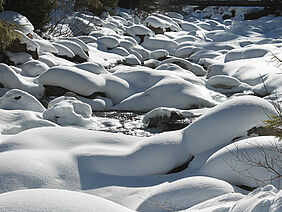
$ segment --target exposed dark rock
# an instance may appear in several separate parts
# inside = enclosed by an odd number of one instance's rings
[[[140,43],[141,45],[144,41],[146,35],[135,35],[140,38]]]
[[[4,86],[0,81],[0,88],[4,88]]]
[[[180,172],[186,169],[191,161],[195,158],[194,157],[193,154],[186,162],[179,166],[169,171],[167,174],[171,174]]]
[[[255,134],[259,135],[260,136],[280,136],[281,138],[282,134],[282,129],[269,127],[265,127],[261,126],[262,127],[255,127],[247,131],[248,133],[248,135]]]
[[[223,20],[230,19],[232,18],[232,16],[228,14],[224,14],[222,17]]]
[[[217,88],[228,89],[228,90],[233,88],[233,86],[229,86],[225,84],[216,84],[212,85],[212,87]]]
[[[58,86],[44,85],[45,91],[44,90],[44,95],[45,97],[56,96],[63,96],[67,93],[71,93],[70,92],[83,97],[90,99],[94,99],[98,96],[106,97],[105,96],[105,94],[100,92],[95,92],[92,94],[88,96],[85,96],[69,90]]]
[[[87,59],[85,59],[79,56],[80,55],[75,55],[75,57],[71,58],[71,61],[74,62],[80,63],[87,62]]]
[[[250,187],[246,185],[235,185],[238,187],[247,191],[251,192],[257,188],[255,187]]]
[[[37,49],[34,51],[29,50],[28,51],[27,46],[24,42],[24,44],[20,43],[20,41],[21,40],[17,39],[11,43],[6,49],[6,50],[14,53],[18,53],[23,52],[27,53],[31,55],[33,59],[37,60],[39,57],[38,53],[38,49]]]
[[[146,125],[146,129],[154,129],[158,131],[159,132],[170,131],[182,129],[186,127],[190,124],[191,124],[192,120],[185,118],[180,112],[176,111],[171,111],[171,115],[169,117],[167,116],[154,116],[150,118],[148,118]]]
[[[156,28],[150,25],[147,25],[148,28],[155,32],[155,34],[164,34],[164,30],[161,28],[160,27]]]

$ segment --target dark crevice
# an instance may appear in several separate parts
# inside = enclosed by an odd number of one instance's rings
[[[195,158],[194,157],[192,154],[191,158],[190,156],[187,161],[183,164],[177,167],[172,169],[172,170],[167,173],[167,174],[171,174],[180,172],[186,169],[191,161]]]
[[[44,85],[45,90],[44,92],[44,96],[47,97],[54,96],[58,97],[59,96],[63,96],[67,93],[70,92],[70,90],[63,88],[58,86]],[[79,94],[75,92],[71,91],[72,93],[76,94],[76,95],[84,97],[90,99],[94,99],[98,96],[105,97],[107,96],[103,93],[101,92],[95,92],[90,95],[86,96]]]

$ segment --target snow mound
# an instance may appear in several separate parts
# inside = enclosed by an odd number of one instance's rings
[[[6,51],[5,54],[10,58],[8,59],[16,65],[24,64],[24,63],[29,61],[33,59],[31,55],[27,53],[23,52],[18,53],[14,53],[9,51]]]
[[[157,49],[159,50],[155,50],[150,53],[150,58],[152,59],[156,59],[156,60],[167,57],[169,54],[170,53],[166,50],[162,49]]]
[[[65,37],[62,39],[59,40],[67,40],[72,41],[78,44],[83,50],[83,51],[88,52],[89,50],[89,49],[86,43],[80,39],[76,37]]]
[[[180,111],[174,108],[169,108],[161,107],[152,110],[145,114],[145,115],[142,120],[144,127],[155,126],[159,122],[162,120],[167,122],[168,120],[173,119],[177,120],[178,119],[183,119],[184,117],[180,112]]]
[[[38,98],[40,98],[43,96],[44,90],[43,86],[38,84],[32,80],[29,79],[24,77],[19,74],[18,74],[9,66],[3,63],[0,63],[0,84],[2,84],[5,88],[9,88],[11,89],[16,88],[27,92],[33,95]]]
[[[233,212],[248,211],[258,212],[271,211],[281,211],[282,209],[282,193],[280,189],[279,192],[276,188],[271,185],[267,185],[267,186],[259,188],[250,193],[245,197],[235,203],[233,207],[229,210]]]
[[[240,82],[239,80],[233,77],[224,75],[215,75],[217,76],[212,76],[212,77],[208,79],[207,84],[208,87],[221,93],[229,94],[232,93],[236,93],[241,92],[247,90],[251,90],[251,86],[248,85],[248,84]]]
[[[84,126],[91,121],[90,120],[92,112],[91,107],[87,104],[80,101],[73,97],[67,97],[63,96],[57,98],[53,100],[48,104],[48,108],[43,114],[43,118],[49,120],[58,124],[62,126],[72,125],[77,126]],[[98,129],[97,125],[95,127]]]
[[[117,46],[119,47],[117,47],[113,49],[108,50],[108,52],[120,55],[121,56],[128,56],[130,54],[125,48],[121,47]]]
[[[32,39],[30,38],[21,31],[18,30],[16,31],[22,35],[20,41],[21,44],[26,44],[26,49],[30,51],[35,51],[39,50],[40,46]]]
[[[35,97],[24,91],[16,89],[11,89],[13,90],[9,90],[5,95],[0,98],[0,107],[1,109],[10,110],[27,110],[31,111],[40,112],[40,113],[45,111],[45,109],[43,106]]]
[[[94,111],[107,111],[111,109],[112,109],[113,105],[112,101],[109,98],[97,96],[95,99],[89,99],[82,97],[79,96],[79,100],[85,103],[86,103],[91,106],[93,112]]]
[[[212,178],[206,177],[189,177],[169,183],[165,183],[160,185],[155,189],[151,189],[151,196],[146,199],[141,203],[137,209],[137,211],[154,211],[158,212],[164,210],[164,208],[168,208],[176,211],[186,209],[204,201],[221,195],[234,192],[233,187],[229,184],[223,181]]]
[[[54,43],[52,44],[57,50],[57,55],[60,56],[65,56],[71,58],[75,57],[75,55],[71,50],[71,49],[66,46],[63,45],[58,43]]]
[[[0,135],[11,135],[19,133],[26,130],[35,128],[40,127],[53,127],[57,126],[57,125],[49,121],[43,119],[41,113],[31,111],[17,110],[12,110],[14,111],[0,109]],[[1,185],[1,181],[0,183],[0,190],[2,191],[4,185]],[[8,182],[4,180],[4,182],[1,179],[2,183]]]
[[[170,79],[164,79],[159,82],[143,92],[134,94],[121,102],[120,104],[113,107],[118,110],[141,111],[146,112],[158,107],[172,107],[180,109],[189,109],[195,107],[201,108],[202,107],[211,107],[216,105],[215,101],[211,99],[210,93],[208,89],[201,85],[196,84],[186,81],[182,79]]]
[[[165,60],[160,63],[160,65],[167,63],[174,63],[178,65],[184,69],[188,70],[194,73],[195,75],[199,76],[203,76],[207,73],[206,72],[203,67],[195,63],[193,63],[187,60],[181,58],[177,58],[173,57]]]
[[[45,52],[49,52],[57,54],[58,52],[58,51],[55,46],[52,45],[48,40],[42,39],[33,39],[39,46],[39,50]]]
[[[250,129],[259,125],[263,125],[263,120],[268,120],[270,116],[277,114],[273,106],[268,102],[258,97],[250,96],[242,96],[234,98],[212,108],[197,119],[190,125],[184,129],[184,133],[183,138],[187,146],[187,150],[195,155],[213,148],[231,143],[234,138],[244,135]]]
[[[59,40],[55,42],[59,44],[60,44],[68,48],[76,55],[77,55],[86,60],[88,59],[88,55],[86,54],[81,46],[75,42],[70,40]]]
[[[246,47],[242,49],[239,49],[231,50],[226,54],[225,58],[225,62],[228,62],[236,60],[246,59],[262,57],[272,50],[275,50],[272,48],[267,47],[263,48],[263,46],[261,47],[257,47],[253,46],[251,47]]]
[[[98,74],[107,74],[108,72],[103,66],[98,63],[94,62],[86,62],[82,63],[74,65],[76,67],[89,72],[91,73]]]
[[[169,27],[168,23],[163,20],[162,19],[155,16],[150,15],[150,16],[147,17],[144,22],[144,25],[148,27],[148,28],[152,27],[150,28],[155,28],[155,31],[158,27],[159,28],[161,29],[161,33],[165,32],[167,27]]]
[[[254,87],[253,87],[252,91],[256,94],[262,96],[270,95],[271,94],[275,94],[272,96],[275,96],[277,94],[281,94],[282,92],[282,77],[280,72],[276,73],[271,73],[262,78],[262,82]]]
[[[119,42],[118,39],[113,36],[101,36],[103,37],[99,37],[97,40],[98,45],[102,45],[101,44],[105,46],[107,47],[105,48],[112,49],[116,47],[119,46]]]
[[[182,21],[182,23],[180,25],[183,31],[189,31],[187,32],[193,31],[197,31],[202,29],[194,23],[190,23],[186,21]]]
[[[242,199],[245,196],[239,193],[227,193],[229,194],[224,194],[217,197],[212,198],[208,200],[202,202],[193,206],[186,210],[180,211],[183,212],[200,212],[219,211],[230,211],[230,209],[237,201]]]
[[[189,58],[189,60],[195,63],[199,63],[200,59],[207,58],[212,59],[216,57],[221,56],[221,54],[220,53],[213,50],[200,50],[192,54]]]
[[[126,33],[131,36],[133,37],[136,36],[152,36],[153,34],[153,33],[150,29],[143,25],[135,25],[131,26],[126,29]]]
[[[276,161],[271,165],[274,169],[279,170],[279,157],[281,149],[281,145],[278,140],[278,139],[272,136],[262,136],[260,137],[256,137],[245,139],[239,141],[222,148],[216,152],[211,156],[209,158],[203,166],[200,171],[202,174],[215,177],[216,178],[221,179],[236,185],[245,185],[251,187],[255,187],[262,186],[266,184],[276,184],[278,183],[277,187],[281,187],[281,183],[271,179],[276,177],[276,173],[271,171],[271,169],[266,168],[268,161]]]
[[[80,192],[63,190],[55,189],[31,189],[27,190],[21,190],[0,194],[0,211],[23,212],[39,212],[37,211],[46,212],[54,211],[61,212],[75,212],[80,211],[87,212],[91,212],[95,211],[100,212],[128,212],[133,211],[118,204],[103,198],[87,194]]]
[[[262,77],[263,77],[270,73],[279,73],[279,69],[277,67],[273,66],[267,61],[264,60],[260,58],[255,58],[253,59],[237,60],[225,63],[219,63],[213,64],[208,67],[207,78],[209,78],[216,75],[226,75],[231,76],[236,78],[240,81],[248,84],[252,86],[257,85],[262,83]]]
[[[164,49],[168,51],[171,54],[169,55],[174,55],[176,49],[178,45],[176,42],[167,38],[168,39],[163,39],[156,37],[149,37],[144,40],[144,41],[141,45],[145,48],[152,51],[160,49]]]
[[[25,35],[26,34],[33,33],[34,28],[30,21],[24,16],[14,11],[5,11],[0,13],[0,19],[4,21],[12,23],[21,27],[21,29]]]
[[[135,65],[141,65],[141,61],[133,54],[131,54],[127,56],[124,58],[124,64],[132,66]]]
[[[21,75],[30,77],[34,77],[38,76],[48,70],[50,67],[44,63],[40,61],[36,60],[31,60],[25,63],[21,66],[22,70]]]
[[[76,67],[57,66],[57,67],[50,68],[50,69],[39,76],[38,80],[41,84],[46,85],[48,85],[59,86],[69,90],[77,93],[81,95],[88,96],[94,93],[95,92],[103,92],[103,89],[106,83],[104,78],[98,75],[88,72]],[[75,81],[77,83],[72,83]]]
[[[181,20],[185,19],[184,18],[182,15],[176,12],[167,12],[166,15],[171,18],[175,18]]]

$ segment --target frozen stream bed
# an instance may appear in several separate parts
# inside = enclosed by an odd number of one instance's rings
[[[119,132],[127,135],[131,135],[144,137],[151,136],[157,133],[182,129],[188,126],[192,122],[193,118],[188,118],[177,120],[170,121],[157,119],[158,125],[154,127],[145,127],[142,121],[145,115],[144,113],[124,112],[113,111],[111,112],[94,112],[92,116],[97,117],[98,121],[105,125],[101,129],[101,131],[118,133]]]
[[[103,18],[81,13],[73,13],[57,27],[71,33],[67,36],[50,35],[48,40],[34,32],[34,28],[27,18],[13,11],[0,12],[0,19],[24,27],[16,44],[19,48],[8,48],[4,60],[0,65],[0,212],[23,212],[38,211],[127,212],[134,211],[147,212],[180,211],[202,211],[247,212],[282,211],[281,155],[282,149],[281,140],[274,135],[281,135],[281,126],[268,127],[267,119],[281,120],[281,114],[277,108],[282,103],[282,14],[265,16],[252,20],[244,20],[247,8],[229,8],[208,7],[201,11],[188,7],[182,14],[170,12],[149,14],[144,20],[129,11],[118,8],[115,16],[104,14]],[[253,7],[252,12],[262,9]]]

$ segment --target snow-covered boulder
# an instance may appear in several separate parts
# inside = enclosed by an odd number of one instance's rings
[[[142,25],[133,25],[126,29],[126,33],[131,36],[152,36],[153,34],[151,30],[146,27]]]
[[[150,58],[153,59],[159,60],[160,59],[166,58],[169,54],[169,52],[167,50],[163,49],[157,49],[159,50],[155,50],[150,53]]]
[[[156,187],[156,189],[151,189],[150,196],[146,199],[138,206],[137,211],[155,211],[157,212],[162,211],[166,208],[170,208],[177,211],[181,210],[186,209],[194,205],[218,196],[229,193],[233,192],[234,190],[231,185],[223,181],[212,178],[206,177],[189,177],[169,183],[165,183]]]
[[[4,21],[12,23],[20,27],[24,34],[34,33],[33,32],[34,28],[30,21],[24,16],[14,11],[5,11],[0,13],[0,19]]]
[[[185,119],[185,118],[178,109],[161,107],[152,110],[145,114],[142,120],[144,127],[149,128],[166,128],[166,126],[173,125],[175,121]]]
[[[118,47],[108,50],[109,53],[112,53],[117,54],[121,56],[128,56],[130,54],[125,48],[118,46]]]
[[[124,48],[128,50],[129,49],[133,48],[133,46],[137,45],[137,42],[134,40],[133,42],[125,39],[121,39],[123,40],[120,40],[119,46]]]
[[[193,62],[198,63],[200,59],[204,58],[208,58],[212,59],[216,57],[221,56],[221,53],[217,52],[213,50],[200,50],[194,53],[190,56],[189,55],[189,60]]]
[[[108,73],[106,69],[101,65],[99,63],[91,62],[87,62],[83,63],[74,65],[76,67],[89,72],[91,73],[98,74],[106,74]]]
[[[241,92],[247,90],[251,90],[251,86],[245,83],[240,82],[239,80],[233,77],[224,75],[217,75],[208,79],[207,84],[208,87],[217,91],[221,93],[228,94],[236,93]]]
[[[229,194],[224,194],[210,199],[202,202],[191,207],[186,210],[179,211],[182,212],[194,212],[221,211],[229,211],[230,208],[239,200],[243,199],[244,197],[244,195],[239,193],[227,193]]]
[[[1,109],[10,110],[27,110],[31,111],[40,112],[40,113],[45,111],[45,109],[43,106],[35,97],[24,91],[16,89],[11,89],[13,90],[9,90],[5,95],[0,98],[0,107]]]
[[[6,51],[5,53],[6,55],[12,63],[12,64],[16,65],[20,65],[32,60],[33,59],[31,55],[25,52],[13,53],[15,52]]]
[[[92,113],[91,107],[87,104],[80,101],[73,97],[63,96],[55,99],[50,102],[46,111],[44,111],[43,116],[44,119],[49,120],[62,126],[66,126],[70,125],[75,126],[82,126],[82,127],[86,126],[91,122],[90,118]],[[94,123],[91,129],[98,129],[98,125],[97,127]]]
[[[242,82],[246,83],[252,86],[257,85],[262,83],[262,78],[270,73],[279,73],[279,69],[276,67],[270,64],[266,61],[258,58],[255,58],[251,59],[237,60],[225,63],[217,63],[213,64],[208,67],[207,78],[209,78],[216,75],[226,75],[231,76],[236,78]]]
[[[173,58],[169,58],[161,62],[160,65],[167,63],[174,63],[178,65],[184,69],[191,71],[193,73],[198,76],[202,76],[206,74],[206,73],[205,69],[201,66],[195,63],[193,63],[189,61],[182,58],[178,58],[174,57]]]
[[[144,66],[147,67],[154,69],[159,66],[160,63],[161,62],[155,59],[150,59],[145,61],[144,62]]]
[[[32,111],[22,110],[12,110],[0,109],[0,135],[10,135],[17,134],[23,131],[30,129],[41,127],[53,127],[57,126],[57,125],[49,121],[43,119],[42,117],[42,113]],[[1,180],[0,185],[0,190],[3,191],[3,187],[5,187],[5,180]],[[5,175],[4,170],[0,168],[1,172],[4,176]]]
[[[185,18],[179,13],[175,12],[167,12],[166,14],[168,17],[182,20]]]
[[[124,64],[127,65],[133,66],[136,65],[141,65],[141,61],[133,54],[131,54],[127,56],[124,58]]]
[[[89,49],[86,43],[80,39],[76,37],[65,37],[62,39],[60,39],[60,41],[63,40],[68,40],[72,41],[76,43],[82,48],[84,52],[88,52],[89,50]]]
[[[38,59],[39,55],[38,53],[39,47],[39,46],[34,40],[30,38],[21,31],[17,31],[20,35],[20,39],[16,39],[15,42],[14,42],[6,48],[6,55],[7,53],[8,51],[13,53],[24,54],[22,53],[31,55],[33,59]],[[12,60],[10,55],[8,55],[6,56],[10,57],[10,61],[14,62],[14,64],[21,64],[19,57],[18,60],[19,62]]]
[[[185,21],[182,21],[182,23],[180,25],[183,31],[189,31],[187,32],[193,31],[197,31],[202,29],[198,26],[197,25],[197,24]]]
[[[112,49],[118,46],[119,46],[119,40],[113,36],[101,36],[103,37],[99,37],[97,40],[97,44],[100,45],[102,44],[103,45],[108,49]]]
[[[272,50],[275,50],[272,48],[267,47],[269,46],[263,47],[264,46],[260,47],[253,46],[251,47],[246,47],[242,49],[240,49],[230,50],[225,56],[225,62],[228,62],[236,60],[246,59],[262,57]]]
[[[48,40],[42,39],[33,39],[33,41],[35,41],[39,46],[39,50],[45,52],[49,52],[57,54],[58,52],[58,51]]]
[[[81,46],[75,42],[71,40],[59,40],[55,42],[59,44],[60,44],[70,49],[77,57],[75,60],[77,60],[79,62],[86,62],[88,59],[87,51],[86,53]]]
[[[85,36],[78,36],[77,38],[81,40],[86,44],[91,43],[96,43],[97,41],[97,39],[95,37],[91,36],[83,35]]]
[[[230,211],[234,212],[247,211],[259,212],[266,211],[281,211],[282,209],[282,194],[281,190],[277,190],[276,188],[271,185],[266,185],[268,186],[261,187],[248,194],[248,195],[235,203],[231,209],[230,207]]]
[[[103,92],[105,84],[106,83],[104,78],[100,76],[81,69],[76,67],[72,67],[58,66],[59,67],[54,67],[45,72],[39,76],[38,80],[41,84],[45,85],[58,86],[77,93],[84,96],[89,96],[94,93],[97,92]]]
[[[253,87],[252,91],[256,94],[260,96],[263,96],[272,94],[274,95],[282,93],[282,80],[281,73],[279,72],[275,73],[271,73],[262,78],[262,82],[254,87]]]
[[[206,107],[211,107],[216,105],[215,101],[211,99],[210,92],[203,86],[199,85],[186,81],[182,79],[163,79],[148,89],[143,92],[137,93],[131,96],[124,100],[118,105],[117,104],[114,108],[118,110],[122,110],[139,111],[146,112],[158,107],[172,107],[180,109],[187,109],[197,107],[197,108]]]
[[[202,174],[224,180],[235,185],[243,185],[251,187],[258,187],[267,184],[273,184],[278,187],[281,187],[281,183],[279,180],[275,180],[278,174],[272,170],[277,170],[278,173],[280,168],[279,164],[281,151],[282,147],[277,138],[270,136],[262,136],[258,137],[255,137],[244,139],[224,147],[216,152],[211,156],[209,158],[202,167],[200,171]]]
[[[175,54],[176,57],[185,58],[187,58],[191,56],[191,55],[199,50],[200,49],[192,46],[185,46],[185,45],[181,47],[179,46],[176,51]]]
[[[174,55],[176,49],[178,45],[175,41],[172,40],[167,38],[168,39],[163,39],[155,37],[147,37],[142,44],[143,47],[147,49],[152,51],[160,49],[164,49],[168,51],[171,55]]]
[[[222,146],[231,143],[233,139],[246,134],[247,131],[255,126],[263,125],[263,121],[269,119],[269,117],[276,114],[274,107],[268,102],[258,97],[250,96],[240,96],[227,101],[213,108],[212,108],[197,119],[184,130],[183,138],[186,142],[188,151],[195,155],[213,148]]]
[[[131,26],[127,28],[126,29],[126,34],[132,36],[130,37],[136,38],[137,42],[139,43],[143,43],[144,39],[148,37],[153,36],[154,33],[148,28],[146,26],[142,25],[135,25]]]
[[[43,62],[36,60],[31,60],[21,65],[22,70],[21,75],[29,77],[34,77],[38,76],[46,71],[50,68],[48,65]]]
[[[113,202],[103,198],[98,197],[93,195],[87,194],[80,192],[64,190],[54,189],[30,189],[26,190],[19,190],[2,194],[0,194],[0,199],[1,211],[25,212],[48,211],[67,212],[65,211],[74,212],[80,211],[87,212],[99,211],[108,212],[132,212],[134,211],[125,207]]]
[[[59,56],[70,58],[70,59],[75,57],[75,55],[72,51],[71,49],[64,45],[57,43],[53,43],[52,45],[57,49],[57,53],[55,53]]]
[[[3,63],[0,63],[0,83],[3,87],[12,89],[15,88],[20,89],[29,93],[33,95],[38,98],[40,98],[43,96],[44,90],[43,86],[33,81],[34,80],[27,79],[14,71],[11,67]]]
[[[156,33],[154,34],[163,34],[169,26],[168,23],[163,20],[162,19],[155,16],[149,15],[151,16],[149,16],[145,19],[144,24],[146,26],[150,29]]]
[[[94,111],[107,111],[112,109],[113,105],[112,101],[109,98],[98,96],[94,99],[89,99],[79,96],[79,100],[85,103],[86,103],[91,106],[93,112]]]

